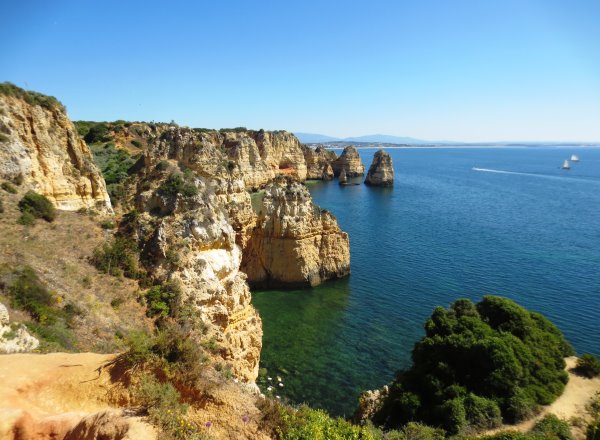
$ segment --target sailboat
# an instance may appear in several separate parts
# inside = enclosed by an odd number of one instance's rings
[[[566,160],[563,162],[562,169],[569,170],[570,168],[569,160]]]
[[[573,154],[570,159],[573,162],[577,162],[579,161],[579,157],[577,155]]]

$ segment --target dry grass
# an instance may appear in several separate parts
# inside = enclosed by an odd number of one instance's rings
[[[73,329],[78,339],[78,349],[85,351],[108,352],[120,349],[122,343],[116,335],[128,333],[131,329],[149,326],[144,309],[137,300],[139,288],[136,281],[124,278],[118,278],[101,273],[88,262],[96,247],[111,237],[111,232],[101,228],[100,223],[106,219],[73,212],[60,211],[55,221],[50,223],[39,220],[32,226],[17,225],[18,212],[17,205],[24,191],[20,188],[17,194],[1,193],[5,210],[0,217],[0,276],[5,276],[16,268],[25,265],[32,267],[46,286],[62,304],[73,303],[84,312],[75,319]],[[12,320],[22,320],[28,317],[22,312],[11,310]],[[0,292],[0,302],[9,305],[4,292]]]

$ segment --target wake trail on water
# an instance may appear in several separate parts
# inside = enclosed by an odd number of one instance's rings
[[[600,181],[592,179],[588,179],[571,177],[559,176],[542,174],[518,172],[492,169],[473,167],[472,169],[473,171],[495,173],[500,174],[519,175],[537,177],[556,180],[576,181],[596,183],[600,183]]]

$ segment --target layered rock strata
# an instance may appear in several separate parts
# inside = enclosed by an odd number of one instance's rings
[[[378,150],[375,154],[364,183],[367,185],[376,186],[382,186],[386,187],[393,186],[394,180],[394,171],[391,156],[383,150]]]
[[[190,309],[201,326],[207,326],[207,337],[213,338],[220,348],[219,353],[231,368],[234,375],[243,381],[252,382],[256,379],[262,341],[262,327],[260,317],[250,302],[251,297],[245,274],[239,271],[242,258],[241,248],[236,242],[236,234],[228,214],[227,199],[236,197],[234,180],[224,181],[218,178],[201,177],[196,174],[183,174],[174,161],[162,170],[150,169],[140,183],[135,202],[137,211],[142,212],[130,226],[138,238],[142,252],[142,258],[153,279],[176,287],[179,293],[179,307]],[[175,180],[173,175],[185,182],[186,188],[182,192],[166,190]],[[237,182],[237,187],[244,184]]]
[[[51,97],[28,92],[5,83],[0,85],[0,178],[23,184],[27,187],[49,198],[58,209],[75,211],[81,208],[93,208],[107,212],[112,212],[110,201],[102,175],[94,164],[91,153],[86,144],[79,137],[63,106],[57,101],[50,101]]]
[[[349,177],[356,177],[364,175],[365,169],[357,149],[353,146],[349,146],[344,148],[342,153],[332,164],[333,169],[335,176],[339,176],[343,169],[345,170],[346,176]]]
[[[266,186],[256,225],[246,246],[241,270],[247,273],[250,284],[267,287],[317,285],[328,279],[343,277],[350,273],[350,256],[348,235],[340,229],[334,216],[330,213],[314,205],[306,186],[285,178],[281,178]]]

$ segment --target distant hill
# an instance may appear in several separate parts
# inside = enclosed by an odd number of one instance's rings
[[[323,143],[340,141],[343,139],[334,137],[319,134],[309,133],[303,133],[297,132],[293,134],[303,143]]]
[[[340,138],[319,134],[311,133],[299,133],[294,133],[302,143],[318,143],[339,142],[376,143],[399,144],[419,145],[430,144],[433,142],[409,137],[402,137],[389,135],[377,134],[354,137]]]
[[[401,144],[417,145],[420,144],[430,144],[433,142],[429,141],[423,140],[410,137],[402,137],[389,135],[377,134],[369,135],[355,137],[351,137],[343,139],[344,141],[351,142],[371,142],[378,143]]]

